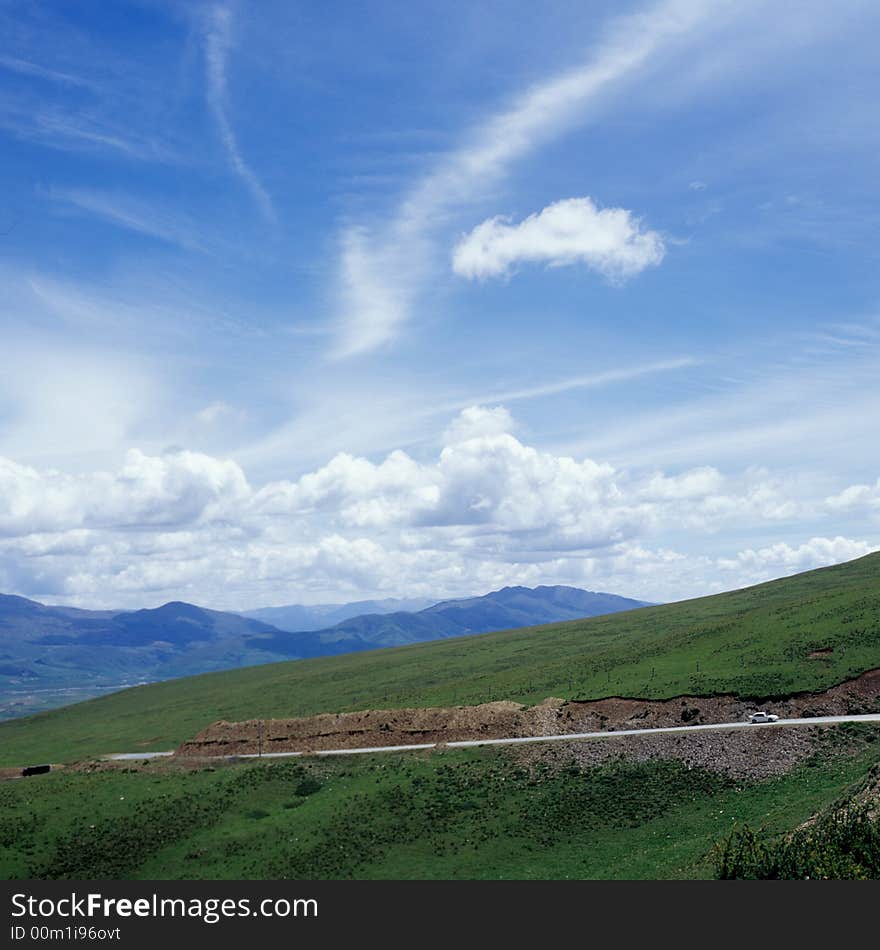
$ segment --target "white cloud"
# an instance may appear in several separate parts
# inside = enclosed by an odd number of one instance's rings
[[[26,537],[34,534],[85,529],[125,530],[135,528],[182,527],[200,520],[209,522],[241,517],[241,503],[249,497],[250,490],[243,472],[235,463],[192,452],[178,451],[159,457],[148,456],[137,450],[130,450],[121,469],[114,473],[106,472],[72,475],[54,470],[38,470],[0,457],[0,535]]]
[[[447,444],[456,444],[477,438],[494,436],[512,432],[515,427],[514,421],[509,411],[503,406],[497,406],[490,408],[479,405],[473,405],[463,409],[447,429],[444,437]]]
[[[417,274],[414,269],[403,265],[394,249],[389,249],[384,260],[364,229],[352,228],[347,231],[343,238],[342,269],[341,277],[343,310],[349,315],[342,338],[336,345],[335,356],[342,358],[373,349],[387,342],[406,317]]]
[[[757,550],[747,549],[740,552],[733,558],[720,558],[717,562],[719,567],[750,583],[756,583],[773,577],[800,572],[827,565],[854,559],[868,554],[877,549],[877,545],[840,536],[831,538],[815,537],[795,547],[783,542],[777,543]]]
[[[645,497],[656,500],[663,499],[696,499],[721,492],[724,485],[724,478],[717,469],[710,467],[700,467],[676,476],[667,476],[662,473],[657,473],[649,479],[642,492]]]
[[[845,512],[860,511],[865,514],[876,516],[880,515],[880,479],[872,485],[864,484],[849,486],[841,492],[826,499],[826,504],[833,512]]]
[[[553,267],[582,263],[612,281],[619,282],[661,262],[665,252],[663,240],[657,232],[643,229],[639,221],[627,210],[620,208],[599,209],[589,197],[559,200],[516,224],[510,224],[510,219],[497,216],[483,222],[462,238],[454,248],[452,261],[453,271],[468,279],[504,276],[518,263],[544,263]]]

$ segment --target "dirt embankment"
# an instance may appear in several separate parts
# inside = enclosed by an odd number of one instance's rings
[[[291,751],[311,751],[429,743],[467,739],[538,734],[531,730],[536,711],[545,708],[548,703],[561,704],[562,700],[552,700],[531,709],[512,702],[496,702],[474,706],[381,710],[319,715],[290,719],[249,720],[242,722],[216,722],[179,748],[178,755],[225,755],[258,752],[262,735],[262,752]]]
[[[712,697],[679,697],[663,701],[614,698],[575,703],[550,697],[532,708],[511,702],[496,702],[473,706],[361,711],[296,718],[214,723],[178,749],[178,755],[216,756],[263,752],[313,751],[442,742],[472,739],[533,736],[740,721],[759,704],[728,695]],[[876,710],[880,694],[880,668],[822,692],[801,694],[764,706],[784,718],[852,714]]]

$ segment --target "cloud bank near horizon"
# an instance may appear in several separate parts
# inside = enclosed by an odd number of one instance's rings
[[[880,538],[876,487],[850,486],[830,497],[793,495],[787,482],[762,470],[728,474],[707,466],[676,473],[631,473],[588,458],[577,459],[538,450],[515,436],[516,422],[504,406],[472,406],[452,419],[437,457],[423,462],[397,449],[378,462],[342,453],[302,477],[253,486],[237,462],[181,449],[153,457],[132,449],[118,470],[75,475],[0,461],[0,587],[23,594],[95,606],[135,606],[149,600],[185,599],[238,609],[268,602],[376,595],[449,597],[477,593],[507,584],[563,583],[605,589],[653,600],[677,599],[859,556],[878,546],[867,539],[830,535],[742,550],[719,550],[715,557],[675,549],[663,540],[676,531],[707,539],[729,525],[775,524],[780,538],[806,509],[833,518],[843,505],[860,510]]]

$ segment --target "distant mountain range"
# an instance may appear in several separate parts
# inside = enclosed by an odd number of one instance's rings
[[[322,630],[285,632],[261,641],[264,648],[303,656],[337,654],[424,641],[569,620],[634,609],[649,604],[611,594],[592,592],[564,586],[544,586],[536,588],[508,587],[482,596],[439,602],[418,611],[399,611],[355,616]]]
[[[326,629],[351,618],[367,614],[385,614],[397,612],[412,612],[421,610],[436,603],[436,599],[396,599],[391,598],[380,600],[366,600],[343,604],[295,605],[262,608],[241,612],[242,616],[262,621],[289,632],[300,632]]]
[[[285,658],[247,647],[249,639],[275,635],[280,631],[269,625],[234,614],[208,610],[177,601],[158,608],[132,611],[92,611],[50,606],[16,596],[0,595],[0,717],[22,714],[100,694],[110,688]]]
[[[368,604],[374,612],[345,617],[340,622],[318,629],[288,630],[249,616],[211,610],[182,602],[172,602],[157,608],[132,611],[94,611],[45,605],[19,596],[0,595],[0,719],[30,713],[138,683],[264,663],[351,652],[580,618],[647,606],[641,601],[566,587],[511,587],[479,597],[446,601],[415,611],[392,609],[410,601],[371,601],[321,608],[328,619]],[[261,617],[274,614],[285,625],[320,608],[293,606],[253,611]]]

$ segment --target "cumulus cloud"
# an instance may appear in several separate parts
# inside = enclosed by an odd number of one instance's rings
[[[826,506],[834,512],[861,511],[866,515],[880,516],[880,478],[873,485],[863,484],[849,486],[841,492],[826,499]]]
[[[708,466],[693,469],[677,476],[668,476],[663,473],[657,473],[648,479],[642,490],[643,497],[654,499],[697,499],[719,494],[723,490],[724,478],[717,469]]]
[[[158,457],[148,456],[138,450],[130,450],[119,471],[73,475],[53,470],[40,471],[0,457],[0,536],[27,536],[43,532],[71,531],[83,528],[127,529],[141,527],[182,526],[201,520],[211,521],[225,516],[246,498],[250,490],[243,472],[236,463],[193,452],[178,451]]]
[[[337,525],[350,527],[442,529],[456,528],[460,544],[472,529],[475,544],[488,533],[552,532],[568,547],[574,534],[583,548],[608,544],[633,531],[637,513],[616,486],[614,468],[587,459],[580,461],[539,451],[522,443],[508,431],[514,422],[505,408],[472,407],[463,411],[447,431],[447,442],[434,462],[421,464],[402,451],[392,452],[379,464],[345,454],[338,455],[325,466],[292,482],[270,483],[255,496],[255,509],[266,513],[300,515],[323,511],[331,515]]]
[[[555,267],[581,263],[612,281],[621,281],[634,276],[646,268],[661,263],[665,252],[663,239],[656,231],[646,230],[630,211],[620,208],[599,209],[589,197],[562,199],[514,225],[509,218],[497,216],[484,221],[461,239],[453,250],[452,269],[461,276],[469,279],[505,276],[519,263],[542,263]]]
[[[758,549],[748,549],[738,552],[734,558],[718,558],[717,563],[722,570],[735,573],[739,577],[745,577],[753,583],[786,574],[796,573],[827,565],[847,561],[869,554],[878,547],[863,541],[837,536],[832,538],[816,537],[796,546],[781,542]]]
[[[462,410],[445,432],[445,440],[447,444],[457,444],[471,439],[499,435],[513,432],[515,427],[513,419],[509,411],[503,405],[490,408],[482,406],[471,406]]]
[[[183,449],[156,455],[131,450],[116,470],[76,474],[27,466],[0,457],[0,589],[91,606],[136,606],[176,598],[235,608],[285,600],[359,598],[378,594],[447,597],[484,591],[508,584],[567,583],[661,600],[724,589],[858,556],[871,550],[871,541],[830,535],[792,546],[782,542],[711,556],[693,551],[695,540],[732,526],[766,538],[769,525],[778,525],[778,536],[807,511],[835,515],[822,498],[790,497],[791,484],[758,469],[729,474],[708,466],[675,472],[629,472],[597,460],[562,455],[526,444],[516,433],[516,422],[504,406],[471,406],[451,421],[438,454],[419,459],[399,449],[376,461],[343,452],[301,477],[254,486],[237,462]],[[669,542],[677,538],[692,550],[679,551]]]

